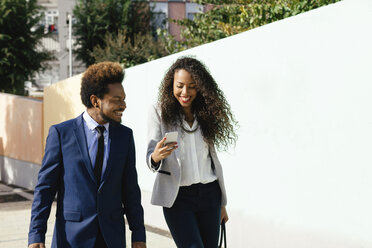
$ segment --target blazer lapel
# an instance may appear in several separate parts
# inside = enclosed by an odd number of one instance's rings
[[[89,154],[88,149],[85,132],[84,129],[83,116],[81,115],[74,120],[76,120],[74,130],[75,137],[78,144],[79,149],[85,165],[88,172],[93,181],[97,182],[96,181],[93,170]]]

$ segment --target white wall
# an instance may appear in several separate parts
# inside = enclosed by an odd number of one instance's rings
[[[150,207],[149,197],[155,175],[148,170],[145,163],[147,119],[147,108],[156,101],[159,85],[166,70],[180,55],[194,55],[206,64],[224,92],[240,124],[239,139],[236,148],[226,153],[219,153],[224,168],[230,218],[227,228],[229,247],[266,248],[270,247],[297,248],[301,247],[320,248],[372,247],[372,117],[371,113],[372,99],[372,0],[345,0],[322,8],[174,55],[128,69],[124,82],[128,107],[122,121],[134,129],[137,152],[137,160],[140,184],[144,192],[144,203],[146,210],[146,223],[165,228],[160,207]]]

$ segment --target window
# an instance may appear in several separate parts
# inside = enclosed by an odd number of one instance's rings
[[[199,4],[193,3],[186,3],[186,15],[188,19],[193,20],[195,16],[195,14],[200,13],[204,12],[203,11],[203,6]]]
[[[167,20],[166,15],[165,13],[159,12],[154,12],[152,16],[152,26],[156,29],[160,28],[161,29],[166,29]]]
[[[167,27],[167,22],[168,8],[168,4],[163,2],[150,2],[150,6],[152,14],[151,26],[155,28],[153,29],[159,29],[157,28],[166,29]]]
[[[189,20],[193,20],[195,15],[195,13],[187,13],[187,17]]]

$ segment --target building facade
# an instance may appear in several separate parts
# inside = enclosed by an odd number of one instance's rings
[[[150,2],[150,7],[152,11],[153,15],[153,25],[157,28],[167,29],[169,33],[175,37],[178,41],[181,37],[180,36],[181,31],[180,27],[176,24],[172,22],[168,22],[168,19],[173,19],[178,20],[187,18],[192,20],[194,18],[195,14],[204,12],[206,10],[204,6],[199,4],[188,1],[176,0],[154,0]]]
[[[70,45],[75,42],[73,35],[70,44],[69,35],[68,15],[72,15],[72,22],[74,22],[73,13],[74,6],[76,5],[76,0],[40,0],[37,2],[45,8],[44,13],[45,18],[41,24],[45,26],[45,31],[51,34],[49,38],[44,38],[42,42],[44,47],[55,53],[56,61],[50,61],[51,69],[37,75],[35,81],[42,85],[48,85],[66,79],[71,75],[75,75],[81,73],[86,69],[83,63],[77,60],[72,52],[72,71],[70,75],[70,62],[69,53]],[[183,18],[193,19],[196,14],[206,11],[207,7],[184,0],[150,0],[149,3],[152,14],[152,25],[156,28],[165,29],[178,40],[182,39],[180,36],[181,30],[177,24],[167,21],[170,19],[185,19]]]

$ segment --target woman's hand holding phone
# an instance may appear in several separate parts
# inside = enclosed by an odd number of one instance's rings
[[[153,161],[156,163],[158,163],[162,160],[168,157],[174,150],[178,148],[177,143],[177,135],[172,134],[170,137],[168,134],[168,132],[165,137],[160,141],[159,141],[155,147],[154,151],[151,156]],[[169,141],[171,142],[168,142],[167,137],[168,136],[170,140]],[[174,137],[175,135],[175,139]]]

